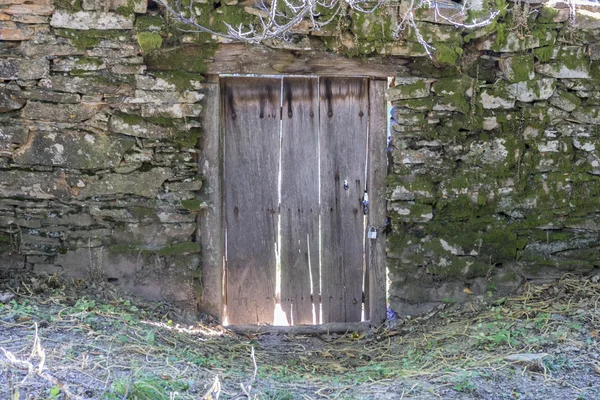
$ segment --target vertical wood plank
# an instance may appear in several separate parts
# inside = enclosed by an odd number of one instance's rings
[[[319,221],[318,150],[318,88],[316,79],[296,78],[284,78],[283,84],[281,190],[281,305],[291,323],[290,313],[295,325],[313,323],[313,302],[310,297],[312,292],[318,306],[319,290],[319,240],[318,225]],[[317,323],[319,323],[317,306]]]
[[[221,193],[222,167],[222,151],[220,118],[221,108],[219,78],[215,75],[208,75],[207,80],[207,93],[205,105],[203,122],[204,134],[200,141],[200,156],[198,160],[199,170],[206,180],[203,186],[202,197],[210,207],[198,216],[198,240],[201,245],[202,253],[202,297],[200,303],[200,310],[222,321],[223,315],[223,257],[224,253],[222,203]]]
[[[275,248],[277,236],[280,99],[280,80],[236,77],[223,79],[223,112],[225,159],[224,175],[225,213],[227,231],[226,298],[228,320],[229,324],[272,324],[275,306],[276,266]]]
[[[361,321],[363,282],[364,215],[361,204],[365,185],[365,172],[368,114],[368,83],[367,79],[349,78],[322,78],[320,82],[320,133],[321,179],[322,291],[323,323],[332,322],[352,322]],[[345,181],[349,187],[344,188]]]
[[[387,142],[387,106],[384,96],[387,82],[382,80],[371,80],[369,92],[370,101],[369,128],[368,191],[370,199],[369,221],[370,225],[377,227],[384,225],[386,220],[386,187],[385,182],[387,171],[387,156],[386,152]],[[386,320],[386,269],[385,240],[380,229],[376,240],[369,240],[367,264],[368,268],[369,315],[371,326],[378,326]]]

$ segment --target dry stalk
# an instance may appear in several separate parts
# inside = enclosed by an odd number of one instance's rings
[[[218,400],[220,396],[221,392],[221,384],[218,375],[217,375],[212,386],[210,388],[204,395],[201,399],[202,400]]]
[[[244,384],[240,382],[240,386],[242,390],[249,400],[250,399],[251,399],[250,391],[251,391],[253,383],[254,383],[256,378],[257,372],[257,363],[256,361],[254,348],[252,345],[251,350],[251,356],[253,363],[254,368],[252,377],[251,378],[249,382],[244,386]]]
[[[14,368],[27,371],[27,375],[25,377],[13,390],[17,390],[18,387],[23,385],[28,378],[35,375],[58,387],[65,395],[66,399],[79,400],[83,399],[71,392],[65,384],[55,377],[45,371],[45,362],[46,358],[45,351],[42,347],[38,332],[37,322],[34,324],[35,330],[34,343],[30,356],[25,360],[19,359],[11,352],[0,346],[0,348],[6,359],[4,362],[7,366],[11,366]],[[31,360],[37,356],[40,359],[36,367]]]

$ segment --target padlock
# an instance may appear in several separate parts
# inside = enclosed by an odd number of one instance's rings
[[[377,230],[375,228],[371,228],[369,232],[368,233],[368,238],[371,239],[376,239],[377,237]]]

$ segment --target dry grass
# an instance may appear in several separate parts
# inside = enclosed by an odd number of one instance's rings
[[[15,297],[0,305],[0,397],[47,399],[146,399],[255,398],[259,399],[452,398],[519,398],[512,394],[494,393],[493,387],[508,385],[535,398],[544,396],[540,390],[553,390],[556,397],[589,399],[600,398],[600,357],[596,350],[600,325],[600,284],[596,278],[566,276],[558,282],[543,286],[527,286],[518,297],[497,299],[476,299],[464,305],[442,305],[428,315],[400,321],[394,326],[363,334],[307,336],[235,336],[217,325],[180,326],[176,324],[177,312],[166,305],[136,302],[104,284],[78,285],[53,277],[41,280],[30,275],[0,282],[0,293],[11,293]],[[522,364],[506,360],[506,356],[519,353],[549,354],[538,364]]]

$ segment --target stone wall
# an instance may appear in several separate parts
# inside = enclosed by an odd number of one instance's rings
[[[511,292],[526,281],[553,278],[572,271],[587,272],[600,266],[600,100],[600,16],[595,8],[577,10],[575,25],[565,4],[551,8],[525,2],[514,6],[499,0],[492,3],[503,11],[493,24],[477,30],[460,29],[436,16],[434,10],[419,10],[415,16],[422,36],[436,48],[429,60],[414,31],[407,29],[398,40],[393,37],[403,5],[391,4],[370,15],[344,14],[322,31],[308,34],[308,23],[296,29],[289,41],[269,41],[266,46],[293,51],[333,52],[352,57],[390,56],[405,59],[387,94],[394,107],[388,183],[389,214],[392,224],[387,240],[391,306],[403,315],[418,312],[444,302],[461,301],[472,295],[498,295]],[[201,291],[201,270],[195,218],[204,206],[197,163],[206,60],[214,53],[218,40],[206,34],[184,34],[152,4],[139,0],[0,0],[0,266],[82,277],[100,275],[154,299],[195,303]],[[233,0],[223,3],[197,3],[195,13],[213,29],[256,22],[256,13]],[[464,15],[466,24],[486,13]],[[457,14],[455,9],[441,8],[443,15]]]
[[[151,299],[195,304],[201,286],[200,247],[195,241],[197,212],[205,206],[197,195],[203,184],[198,172],[196,143],[201,133],[199,119],[204,88],[201,76],[179,71],[148,71],[136,35],[143,30],[134,28],[136,19],[146,12],[146,2],[127,3],[132,9],[122,10],[120,2],[84,1],[77,3],[80,11],[56,7],[76,4],[66,2],[7,0],[0,2],[0,239],[0,266],[27,269],[85,279],[96,276],[119,284]]]
[[[387,96],[394,106],[392,165],[388,182],[389,208],[393,232],[387,239],[391,284],[390,297],[392,307],[403,314],[418,312],[443,302],[463,301],[471,295],[499,295],[512,292],[524,282],[552,279],[570,272],[589,272],[600,265],[600,14],[580,13],[576,30],[572,29],[564,9],[554,10],[538,6],[524,28],[516,26],[510,14],[500,19],[490,33],[463,33],[462,54],[455,66],[421,67],[428,64],[417,61],[411,65],[411,77],[397,77]]]

